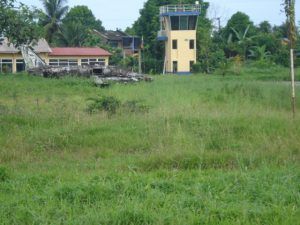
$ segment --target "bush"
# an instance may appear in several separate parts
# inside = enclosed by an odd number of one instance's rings
[[[192,68],[192,72],[195,73],[201,73],[202,71],[202,64],[198,62],[194,64],[193,64]]]
[[[90,113],[94,113],[100,111],[104,111],[108,113],[110,115],[115,114],[117,110],[120,106],[120,101],[116,98],[112,96],[103,96],[99,98],[93,98],[87,99],[92,102],[88,105],[87,111]]]
[[[201,54],[200,53],[198,60],[200,61],[196,64],[198,64],[195,69],[197,69],[198,70],[193,72],[199,72],[208,73],[208,74],[212,73],[217,69],[219,68],[221,62],[227,61],[226,60],[224,52],[225,51],[216,48],[212,48]]]
[[[0,167],[0,182],[4,182],[8,180],[9,176],[9,174],[6,168],[4,167]]]
[[[230,61],[229,60],[225,60],[219,63],[219,69],[218,69],[221,74],[221,75],[225,76],[229,71],[231,66],[232,66]]]

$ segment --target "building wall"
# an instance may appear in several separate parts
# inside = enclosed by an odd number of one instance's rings
[[[58,56],[60,57],[49,56],[48,53],[42,53],[38,54],[46,63],[48,66],[49,64],[50,59],[72,59],[77,60],[78,65],[81,65],[81,59],[104,59],[105,61],[105,65],[108,65],[109,63],[109,56],[71,56],[73,57],[67,56]],[[12,61],[12,72],[15,73],[17,72],[17,61],[19,58],[19,60],[23,59],[21,53],[11,54],[13,53],[8,53],[6,54],[0,53],[0,60],[5,59],[13,60]],[[0,72],[1,74],[1,70]]]
[[[191,61],[196,62],[196,31],[194,30],[179,30],[177,31],[171,31],[167,32],[168,36],[168,40],[166,43],[166,61],[166,70],[168,73],[172,73],[174,68],[173,67],[173,61],[177,61],[178,65],[178,73],[189,73],[190,71],[190,63]],[[173,49],[172,46],[172,42],[173,40],[177,40],[177,49]],[[190,40],[194,40],[194,49],[190,49]]]

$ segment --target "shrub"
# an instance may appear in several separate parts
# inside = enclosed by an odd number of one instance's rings
[[[117,110],[120,106],[120,102],[116,97],[110,96],[103,96],[99,98],[93,98],[87,99],[92,102],[88,105],[87,111],[90,113],[94,113],[100,111],[104,111],[108,113],[110,115],[115,114]]]
[[[194,73],[198,73],[202,72],[202,67],[201,63],[200,63],[196,62],[198,63],[193,64],[192,68],[192,72]]]
[[[8,180],[9,176],[9,174],[6,168],[4,167],[0,167],[0,182],[6,182],[4,181]]]
[[[241,75],[242,65],[243,67],[243,61],[241,56],[238,55],[236,56],[232,58],[231,57],[232,66],[232,70],[233,74],[237,75]]]
[[[231,66],[231,62],[228,60],[223,60],[225,61],[221,61],[219,64],[219,71],[221,74],[221,75],[225,76],[229,71]]]

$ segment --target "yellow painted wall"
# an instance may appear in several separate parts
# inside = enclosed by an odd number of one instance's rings
[[[105,65],[108,65],[109,63],[109,57],[107,56],[97,56],[99,57],[93,56],[76,56],[72,57],[68,56],[56,57],[49,56],[48,53],[40,53],[39,56],[47,63],[45,64],[49,64],[49,60],[52,59],[74,59],[78,60],[78,65],[81,65],[81,59],[91,59],[98,58],[105,59]],[[13,61],[13,73],[17,72],[16,71],[16,60],[19,59],[23,59],[22,55],[20,53],[14,54],[4,54],[0,53],[0,59],[12,59]]]
[[[177,61],[178,63],[178,72],[189,72],[190,70],[190,61],[192,61],[196,62],[196,31],[194,30],[179,30],[177,31],[171,31],[167,32],[168,36],[168,40],[166,43],[166,67],[166,71],[169,72],[173,72],[173,61]],[[177,40],[177,49],[172,49],[172,40]],[[190,49],[189,42],[190,44],[190,40],[194,40],[194,49]]]

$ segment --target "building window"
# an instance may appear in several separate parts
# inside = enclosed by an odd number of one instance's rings
[[[50,59],[49,61],[49,65],[52,66],[78,66],[78,60],[76,59]]]
[[[52,66],[59,66],[59,62],[58,59],[50,59],[49,61],[49,65]]]
[[[93,58],[91,59],[81,59],[81,65],[83,66],[88,65],[92,65],[90,66],[96,65],[105,66],[105,59],[101,58],[95,59],[97,58]]]
[[[16,70],[17,72],[21,72],[25,71],[26,68],[25,63],[23,59],[17,59],[16,62]]]
[[[194,61],[190,61],[190,72],[193,72],[193,66],[195,62]]]
[[[171,29],[174,30],[179,30],[179,16],[171,16]]]
[[[59,59],[59,66],[69,66],[68,63],[68,59]]]
[[[69,66],[78,66],[78,60],[76,59],[69,59],[68,64],[69,62]]]
[[[173,73],[177,73],[178,71],[178,62],[177,61],[173,61]]]
[[[178,47],[177,40],[172,40],[172,49],[177,49]]]
[[[181,16],[180,19],[180,30],[188,30],[188,16]]]
[[[197,20],[197,16],[171,16],[171,30],[195,30],[196,28]]]
[[[197,20],[197,16],[189,16],[189,20],[188,29],[191,30],[195,30],[196,28]]]
[[[195,40],[190,40],[189,43],[189,48],[191,49],[195,49]]]
[[[0,59],[0,73],[12,73],[13,64],[13,60],[11,59]]]

